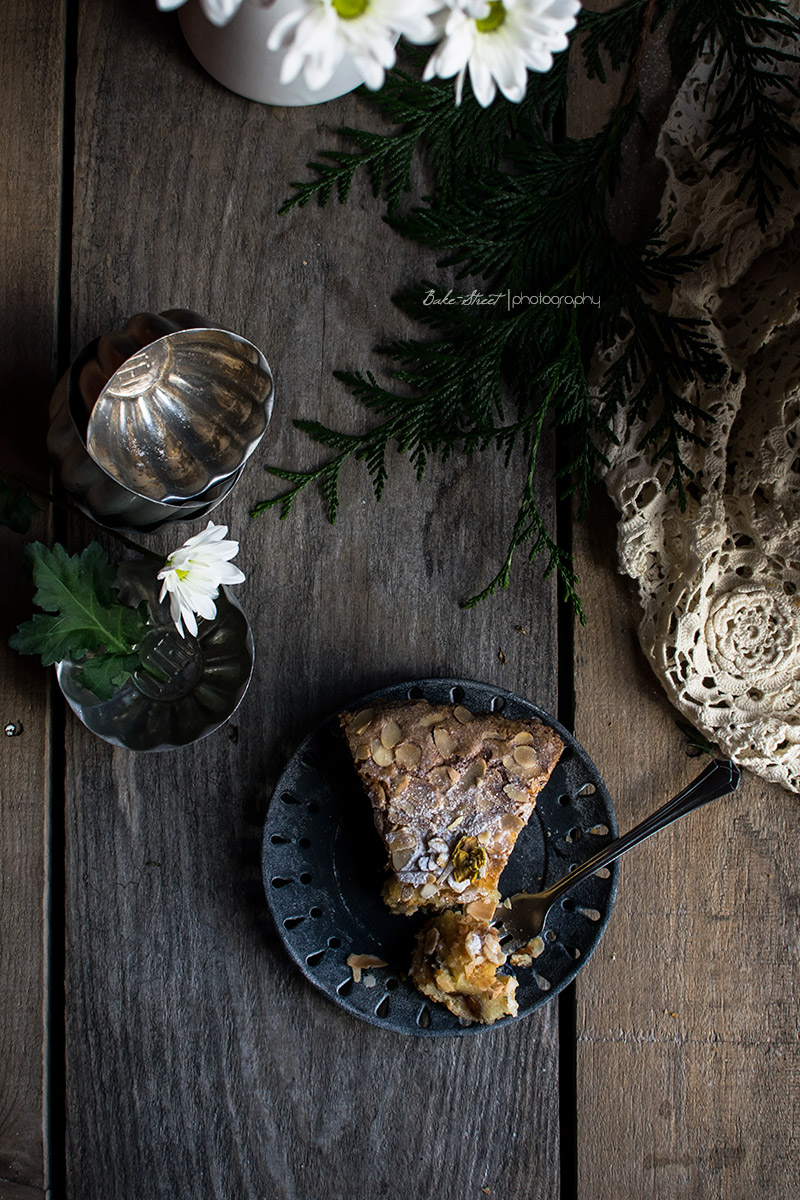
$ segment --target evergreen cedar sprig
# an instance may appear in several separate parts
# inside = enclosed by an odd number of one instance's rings
[[[733,166],[743,170],[737,192],[753,208],[761,230],[765,230],[784,187],[797,187],[796,173],[786,163],[787,148],[800,145],[800,132],[788,120],[800,95],[797,84],[780,69],[800,62],[796,41],[800,36],[800,19],[788,11],[786,4],[777,0],[674,0],[665,6],[676,8],[676,17],[669,43],[675,70],[683,75],[704,50],[712,56],[713,64],[706,91],[714,100],[714,112],[706,154],[715,175]]]
[[[484,277],[491,292],[601,297],[600,307],[524,307],[513,310],[424,304],[435,285],[425,282],[395,298],[399,307],[425,327],[428,337],[395,342],[380,351],[391,365],[386,387],[369,372],[335,372],[378,422],[365,432],[343,433],[306,419],[295,424],[334,455],[312,471],[268,468],[290,488],[253,508],[253,516],[277,505],[283,518],[310,483],[320,484],[329,520],[337,519],[339,472],[349,459],[364,462],[379,500],[388,477],[387,451],[407,453],[420,479],[431,458],[497,449],[510,467],[518,450],[527,464],[506,559],[489,584],[467,606],[508,585],[513,559],[524,546],[529,560],[546,555],[545,574],[557,573],[566,597],[582,617],[571,560],[550,534],[536,499],[534,479],[543,439],[555,428],[571,455],[559,472],[562,494],[576,493],[584,508],[601,459],[596,445],[612,436],[612,422],[619,410],[648,424],[641,448],[671,464],[670,482],[683,508],[693,475],[682,455],[686,442],[697,442],[698,386],[719,381],[724,368],[702,322],[668,316],[654,300],[717,247],[691,252],[668,242],[668,230],[656,228],[637,244],[620,245],[605,220],[606,202],[619,173],[622,143],[638,112],[637,78],[644,38],[659,20],[672,19],[671,54],[681,78],[705,48],[715,55],[710,91],[714,96],[709,149],[716,171],[737,163],[745,168],[741,187],[763,228],[782,187],[795,184],[779,150],[798,141],[781,108],[797,91],[777,70],[798,57],[775,42],[800,31],[797,19],[772,0],[626,0],[606,14],[583,10],[572,40],[590,79],[629,64],[622,106],[601,133],[584,139],[556,139],[554,129],[567,95],[567,54],[561,54],[550,74],[531,77],[524,103],[513,106],[499,97],[488,110],[481,110],[466,87],[462,106],[453,105],[451,80],[423,83],[404,70],[392,71],[382,92],[367,95],[395,128],[384,134],[343,129],[356,151],[325,151],[282,210],[338,195],[344,202],[357,171],[369,172],[376,196],[383,190],[390,222],[406,236],[433,248],[463,276]],[[432,195],[401,216],[396,213],[420,148],[435,180]],[[627,329],[620,353],[605,374],[598,395],[589,390],[588,376],[595,347],[617,341]]]

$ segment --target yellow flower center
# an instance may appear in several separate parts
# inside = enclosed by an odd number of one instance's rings
[[[345,20],[353,19],[361,15],[369,6],[369,0],[332,0],[332,5],[338,16]]]
[[[506,16],[506,10],[502,0],[490,0],[489,9],[489,14],[483,19],[476,20],[476,28],[478,32],[485,33],[491,32],[496,30],[504,23]],[[334,0],[334,4],[338,1]]]
[[[189,569],[181,569],[179,568],[175,570],[179,580],[182,581],[189,575]]]

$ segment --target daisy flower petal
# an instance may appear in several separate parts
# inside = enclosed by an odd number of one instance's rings
[[[436,26],[430,17],[442,8],[442,0],[404,0],[402,6],[395,0],[296,0],[296,10],[278,22],[269,39],[270,49],[285,48],[287,53],[281,77],[285,83],[301,72],[309,89],[318,90],[326,85],[345,55],[350,56],[369,88],[378,89],[383,85],[386,70],[395,64],[394,42],[403,33],[413,40],[423,42],[431,40],[436,36]]]
[[[227,526],[219,526],[209,521],[206,529],[188,539],[168,556],[157,577],[162,581],[159,601],[169,596],[170,615],[179,634],[184,637],[184,626],[190,635],[196,637],[198,633],[197,617],[211,621],[216,615],[215,601],[219,594],[219,587],[244,582],[245,574],[229,561],[238,553],[239,543],[226,538]]]
[[[479,104],[485,108],[493,101],[498,87],[511,102],[521,102],[527,86],[527,70],[547,71],[552,67],[553,54],[567,49],[569,32],[575,27],[581,0],[445,0],[446,8],[450,10],[444,25],[444,36],[429,58],[422,79],[456,77],[456,104],[460,103],[464,75],[468,69],[474,94]]]
[[[240,7],[242,0],[200,0],[201,7],[208,20],[218,26],[223,26],[233,17]],[[184,4],[186,0],[156,0],[157,8],[162,11],[173,11]]]

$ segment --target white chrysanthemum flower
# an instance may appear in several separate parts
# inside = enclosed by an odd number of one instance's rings
[[[212,620],[216,615],[215,600],[219,593],[220,586],[241,583],[245,578],[244,573],[229,562],[239,551],[239,542],[225,539],[228,526],[219,526],[210,521],[205,530],[189,539],[178,549],[169,555],[164,566],[158,573],[158,578],[163,580],[159,601],[169,594],[170,614],[180,635],[184,637],[183,622],[191,636],[197,636],[198,630],[196,617]]]
[[[456,77],[456,104],[461,102],[464,78],[468,69],[475,98],[485,108],[495,99],[497,87],[509,101],[520,102],[525,95],[528,69],[543,72],[552,68],[553,53],[567,49],[569,32],[575,27],[581,0],[444,0],[450,10],[445,26],[443,39],[433,52],[425,68],[423,79],[428,80],[437,75],[443,78]]]
[[[242,0],[200,0],[201,6],[205,15],[209,21],[218,26],[223,26],[233,17],[240,7]],[[156,0],[157,6],[161,11],[172,11],[183,5],[187,0]]]
[[[302,72],[305,83],[313,91],[325,86],[344,57],[349,56],[356,65],[368,87],[376,91],[384,85],[385,71],[395,64],[395,43],[400,34],[415,42],[432,41],[437,33],[429,15],[442,8],[442,0],[297,0],[296,7],[277,22],[268,39],[268,47],[272,50],[286,49],[280,76],[282,84],[290,83]]]

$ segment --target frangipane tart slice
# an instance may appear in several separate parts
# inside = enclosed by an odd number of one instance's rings
[[[424,700],[389,702],[342,714],[340,719],[352,756],[373,807],[374,822],[387,848],[392,875],[382,894],[392,911],[408,914],[422,908],[438,911],[460,905],[488,921],[499,898],[497,884],[519,834],[531,816],[537,796],[547,782],[564,746],[554,730],[535,719],[511,720],[498,713],[474,714],[461,705],[432,704]]]
[[[507,957],[500,944],[498,933],[485,922],[466,914],[449,911],[432,918],[425,924],[417,937],[410,974],[411,980],[420,991],[433,1000],[444,1005],[462,1020],[489,1024],[503,1017],[516,1015],[518,1010],[515,994],[518,984],[516,978],[499,971]]]

